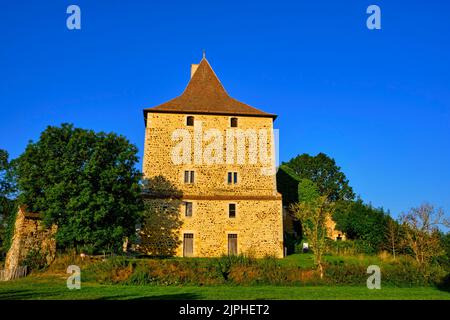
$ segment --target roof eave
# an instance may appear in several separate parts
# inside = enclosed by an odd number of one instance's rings
[[[233,116],[252,117],[256,117],[271,118],[274,120],[279,116],[275,114],[264,113],[266,114],[251,114],[243,113],[235,112],[237,113],[232,112],[226,113],[226,112],[192,111],[169,110],[156,110],[152,108],[147,108],[149,109],[144,109],[143,108],[145,124],[147,121],[147,113],[160,113],[183,114],[190,114],[213,115]]]

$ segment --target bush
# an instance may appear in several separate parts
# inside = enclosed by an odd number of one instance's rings
[[[45,269],[48,266],[46,256],[42,254],[40,250],[36,250],[32,249],[33,250],[30,250],[21,264],[23,266],[27,266],[29,271],[37,271]]]
[[[445,291],[450,292],[450,273],[448,273],[437,285],[437,287],[441,290]]]
[[[368,277],[367,270],[368,265],[378,263],[375,257],[365,257],[357,258],[349,262],[339,259],[326,263],[324,267],[324,276],[322,280],[315,269],[305,269],[300,266],[284,265],[278,260],[273,258],[255,259],[243,256],[225,256],[220,258],[202,259],[191,258],[187,259],[130,259],[123,257],[112,258],[102,262],[98,262],[88,265],[84,272],[84,279],[112,284],[147,285],[194,285],[196,286],[225,284],[236,285],[348,285],[365,286]],[[411,259],[398,259],[390,264],[380,263],[381,271],[382,285],[407,287],[439,285],[444,288],[448,283],[447,274],[443,268],[437,266],[421,271]]]
[[[326,243],[326,253],[334,255],[345,255],[347,256],[361,254],[371,255],[375,254],[378,250],[370,242],[363,240],[354,240],[336,241],[328,239]]]

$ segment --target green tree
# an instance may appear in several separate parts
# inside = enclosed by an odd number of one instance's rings
[[[37,142],[30,142],[25,151],[15,162],[17,181],[20,191],[19,202],[26,205],[29,211],[41,213],[47,226],[54,223],[58,225],[56,239],[59,247],[72,248],[88,247],[95,252],[106,250],[116,251],[120,250],[123,239],[134,235],[135,229],[142,207],[139,182],[141,175],[135,168],[137,161],[137,148],[125,138],[112,133],[97,132],[76,128],[69,124],[63,124],[59,127],[50,126],[43,132]]]
[[[326,224],[327,218],[333,211],[333,205],[326,196],[320,194],[319,190],[316,184],[310,180],[306,179],[302,179],[299,184],[298,188],[299,196],[299,202],[290,206],[292,211],[293,211],[296,218],[301,221],[304,233],[313,250],[314,260],[321,278],[323,277],[323,269],[322,256],[326,246],[327,228]]]
[[[335,202],[341,200],[352,200],[355,196],[347,178],[338,165],[337,167],[335,160],[322,153],[320,153],[315,156],[311,156],[308,154],[299,155],[288,162],[283,164],[291,168],[300,179],[308,179],[316,184],[321,195],[327,196],[330,201]]]
[[[449,270],[450,272],[450,232],[445,233],[441,232],[441,245],[444,249],[445,254],[442,260]]]
[[[336,229],[343,231],[349,240],[362,240],[366,253],[373,253],[382,249],[386,238],[386,232],[388,220],[388,214],[384,212],[383,208],[375,208],[370,205],[366,204],[360,199],[350,202],[339,202],[336,207],[333,215],[333,219],[336,223]]]
[[[15,218],[14,209],[15,211],[15,204],[14,197],[16,189],[14,181],[14,176],[12,173],[11,163],[9,161],[9,156],[7,151],[0,149],[0,247],[3,252],[6,252],[9,248],[10,240]]]

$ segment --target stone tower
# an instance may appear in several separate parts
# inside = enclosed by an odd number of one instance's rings
[[[210,257],[225,254],[246,254],[258,257],[270,256],[283,257],[283,231],[281,195],[276,190],[274,139],[273,134],[273,125],[276,115],[267,113],[240,102],[229,96],[204,56],[199,65],[191,65],[191,78],[185,90],[180,96],[155,107],[144,109],[144,116],[146,129],[143,168],[144,178],[153,178],[161,175],[182,191],[182,204],[179,210],[182,223],[179,233],[179,245],[176,250],[176,256]]]

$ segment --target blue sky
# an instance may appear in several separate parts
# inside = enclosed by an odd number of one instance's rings
[[[204,48],[211,64],[227,90],[235,98],[266,111],[279,114],[275,127],[280,129],[280,159],[286,161],[298,154],[323,152],[335,158],[349,179],[355,191],[366,201],[390,210],[394,215],[427,201],[450,211],[450,18],[450,3],[445,1],[272,1],[110,1],[55,0],[51,1],[2,1],[0,15],[0,147],[9,151],[12,157],[18,157],[30,139],[36,140],[46,126],[69,122],[81,127],[123,134],[139,147],[141,157],[144,135],[143,108],[154,106],[180,94],[189,80],[190,64],[199,62]],[[81,7],[81,30],[70,31],[66,27],[66,9],[72,3]],[[368,30],[366,8],[372,4],[380,5],[382,15],[382,30]]]

